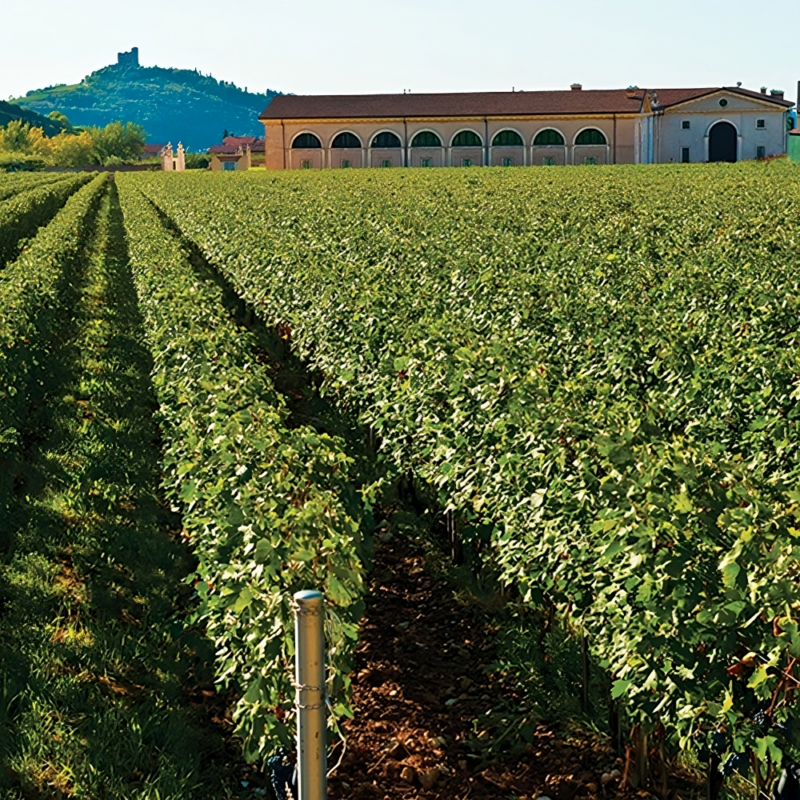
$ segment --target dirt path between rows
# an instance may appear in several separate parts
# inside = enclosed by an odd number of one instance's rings
[[[495,644],[489,616],[478,606],[458,603],[452,588],[426,570],[425,556],[407,541],[396,537],[379,548],[370,580],[367,615],[363,623],[353,679],[355,718],[347,724],[348,748],[341,765],[329,783],[330,800],[366,800],[370,798],[442,798],[487,800],[532,799],[543,795],[554,800],[581,798],[608,798],[615,795],[616,780],[608,781],[609,774],[621,764],[602,737],[567,738],[547,724],[536,724],[525,752],[509,754],[487,769],[481,766],[481,742],[473,720],[505,700],[511,708],[520,701],[487,666],[493,661]]]

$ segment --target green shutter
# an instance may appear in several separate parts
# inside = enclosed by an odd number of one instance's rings
[[[453,139],[452,144],[453,147],[482,147],[482,140],[475,132],[467,130],[468,131],[462,131]]]
[[[337,149],[357,149],[361,148],[361,142],[355,135],[349,132],[343,132],[336,136],[333,141],[331,147]]]
[[[558,145],[562,146],[566,143],[561,133],[553,129],[546,129],[539,132],[534,139],[534,146],[549,146]]]
[[[576,140],[576,145],[606,145],[607,141],[605,135],[600,131],[596,129],[586,129],[579,134]]]
[[[317,149],[321,148],[320,140],[313,133],[303,133],[295,138],[292,144],[292,149]]]
[[[374,148],[401,148],[401,142],[398,136],[391,132],[381,132],[373,138],[371,146]]]
[[[493,146],[495,147],[524,146],[523,140],[517,132],[509,130],[505,130],[497,133],[493,140]]]
[[[441,147],[442,145],[441,140],[438,135],[430,131],[421,131],[413,139],[411,143],[411,147]]]

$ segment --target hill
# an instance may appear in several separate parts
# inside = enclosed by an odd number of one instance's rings
[[[41,128],[47,136],[55,136],[65,128],[63,124],[26,108],[4,101],[0,101],[0,128],[15,120],[19,120]]]
[[[203,151],[222,140],[224,130],[241,135],[264,135],[257,116],[278,92],[253,93],[224,81],[219,81],[196,70],[144,67],[120,54],[120,63],[102,68],[85,77],[79,84],[54,86],[32,92],[11,101],[18,106],[45,115],[54,110],[64,113],[74,126],[104,126],[113,121],[133,122],[144,126],[151,143],[182,142],[188,150]]]

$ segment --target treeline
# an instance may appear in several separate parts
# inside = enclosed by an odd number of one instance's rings
[[[31,169],[47,166],[76,167],[90,164],[109,165],[127,163],[139,160],[144,152],[146,133],[142,126],[132,123],[113,122],[103,127],[68,128],[53,136],[47,136],[42,128],[19,120],[15,120],[0,128],[0,170],[4,164],[14,164]],[[54,111],[50,116],[69,125],[63,114]]]

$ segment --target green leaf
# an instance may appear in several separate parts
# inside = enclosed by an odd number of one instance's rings
[[[194,502],[197,498],[197,483],[190,479],[182,484],[179,494],[179,498],[184,502],[188,504]]]
[[[766,665],[761,665],[756,670],[748,683],[748,688],[756,688],[770,678]]]
[[[623,550],[623,544],[618,541],[612,541],[605,549],[600,557],[600,562],[604,562],[608,561]]]
[[[618,679],[613,682],[611,692],[612,699],[618,699],[628,692],[629,687],[633,684],[633,680],[622,680]]]
[[[261,697],[261,690],[262,682],[260,678],[258,678],[249,685],[248,689],[243,698],[244,701],[251,704],[257,703]]]
[[[688,496],[683,492],[674,499],[673,507],[676,512],[684,514],[690,513],[694,507],[692,502]]]
[[[733,562],[726,565],[722,568],[723,580],[725,586],[729,588],[734,588],[736,585],[736,580],[741,570],[740,566],[737,563]]]
[[[263,564],[271,560],[274,550],[272,543],[267,539],[260,539],[256,544],[253,554],[254,561],[259,564]]]
[[[245,587],[239,594],[233,606],[234,612],[239,613],[249,606],[254,598],[252,593],[249,587]]]
[[[775,765],[777,769],[780,769],[783,758],[783,754],[781,750],[778,746],[776,737],[772,736],[768,736],[757,739],[754,750],[759,760],[763,763],[767,762],[768,757]]]

